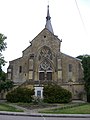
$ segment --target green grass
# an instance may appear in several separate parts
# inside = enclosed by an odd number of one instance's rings
[[[70,108],[66,108],[68,107],[64,108],[50,109],[51,110],[40,111],[40,113],[46,113],[59,114],[90,114],[90,104],[85,104],[78,106],[74,106]]]
[[[4,111],[17,112],[23,112],[23,110],[21,110],[9,105],[6,103],[0,103],[0,111]]]

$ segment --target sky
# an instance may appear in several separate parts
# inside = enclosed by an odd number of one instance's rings
[[[22,51],[27,48],[30,44],[31,39],[32,40],[45,28],[47,11],[48,0],[0,0],[0,33],[1,33],[8,37],[7,38],[5,42],[7,43],[7,48],[3,53],[4,56],[7,63],[3,68],[3,69],[6,73],[9,62],[10,61],[16,59],[22,56]],[[53,26],[54,34],[58,36],[60,40],[61,39],[62,39],[61,48],[61,52],[62,52],[73,57],[77,57],[79,55],[90,54],[90,0],[77,0],[78,7],[77,6],[75,0],[49,0],[49,4],[51,20],[52,26]],[[80,11],[77,10],[79,9]]]

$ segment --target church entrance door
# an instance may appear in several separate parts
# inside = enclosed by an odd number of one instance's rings
[[[49,71],[42,71],[44,72],[39,72],[39,80],[47,80],[45,81],[49,80],[52,80],[52,71],[47,72]]]
[[[52,80],[52,72],[47,72],[47,80]]]

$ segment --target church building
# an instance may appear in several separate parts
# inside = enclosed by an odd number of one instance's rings
[[[65,54],[61,52],[60,47],[61,49],[61,44],[62,40],[57,37],[54,33],[53,28],[51,23],[51,19],[49,11],[49,6],[48,4],[47,11],[46,24],[44,29],[30,42],[31,44],[26,49],[22,51],[22,57],[19,58],[11,61],[9,62],[9,66],[7,70],[8,78],[8,80],[12,80],[13,81],[15,85],[26,85],[32,88],[35,86],[43,86],[49,83],[57,84],[66,89],[72,92],[73,98],[74,99],[81,99],[81,95],[82,95],[84,91],[83,74],[83,70],[82,65],[80,60],[71,56]]]

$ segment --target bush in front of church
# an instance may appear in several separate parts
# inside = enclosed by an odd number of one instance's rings
[[[44,92],[43,90],[44,98],[44,102],[51,103],[67,103],[71,101],[72,100],[72,96],[71,92],[63,88],[58,85],[46,85],[48,86],[44,86]]]
[[[7,101],[10,102],[14,103],[21,102],[28,103],[32,102],[32,97],[34,94],[34,90],[30,90],[32,89],[18,87],[18,88],[15,89],[8,93],[6,96]]]

